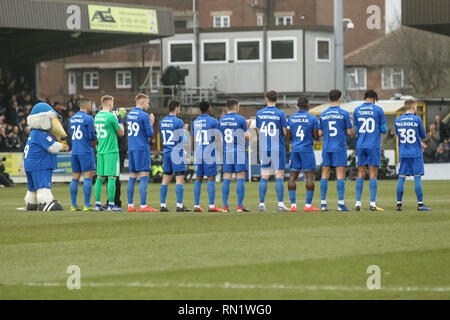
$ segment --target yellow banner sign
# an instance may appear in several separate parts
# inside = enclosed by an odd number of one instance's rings
[[[108,6],[88,5],[88,9],[90,25],[90,30],[99,30],[123,32],[142,33],[157,34],[158,30],[157,15],[156,10],[150,9],[132,8],[112,6]]]
[[[6,159],[3,163],[5,167],[5,171],[11,176],[23,176],[25,175],[24,164],[23,153],[1,153],[0,156],[1,157],[7,158]]]

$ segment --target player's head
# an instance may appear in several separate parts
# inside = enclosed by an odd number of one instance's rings
[[[414,113],[414,115],[417,111],[417,104],[415,100],[413,99],[407,99],[405,102],[405,112],[408,113]]]
[[[232,112],[238,113],[240,104],[238,99],[234,98],[231,98],[227,100],[226,104],[226,108],[229,113]]]
[[[199,103],[199,107],[202,114],[210,114],[211,112],[211,107],[209,103],[210,102],[204,101],[202,101]]]
[[[171,100],[168,105],[169,113],[174,114],[175,114],[177,117],[180,111],[181,107],[181,106],[179,102],[175,100]]]
[[[367,90],[364,95],[364,100],[367,102],[371,102],[373,104],[378,101],[378,96],[376,92],[374,90],[370,89],[371,90]]]
[[[341,99],[342,93],[341,91],[337,89],[334,89],[329,92],[329,102],[333,105],[338,105],[341,103]]]
[[[310,105],[309,104],[309,100],[307,98],[303,97],[299,97],[298,100],[297,105],[299,108],[299,110],[309,110]]]
[[[267,105],[272,105],[270,106],[276,105],[276,104],[278,100],[278,96],[277,92],[273,90],[270,90],[265,93],[265,101]]]
[[[106,95],[101,97],[101,102],[102,108],[108,111],[109,111],[113,108],[114,104],[114,99],[113,97],[109,95]]]
[[[136,106],[142,108],[143,110],[147,110],[149,107],[150,99],[148,95],[142,93],[138,93],[135,98]]]
[[[81,100],[80,98],[79,104],[80,110],[87,112],[85,113],[90,113],[91,111],[91,100],[87,98],[82,98]]]

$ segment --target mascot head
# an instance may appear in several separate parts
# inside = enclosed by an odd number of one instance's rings
[[[27,118],[27,122],[29,126],[33,129],[40,129],[49,132],[52,136],[57,137],[63,138],[67,136],[59,120],[61,117],[51,106],[44,102],[39,102],[33,106],[30,114]]]

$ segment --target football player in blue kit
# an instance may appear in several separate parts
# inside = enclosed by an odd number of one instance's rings
[[[94,123],[94,118],[89,114],[91,111],[91,101],[86,98],[82,98],[79,102],[80,111],[74,114],[69,121],[69,128],[72,145],[71,163],[72,167],[72,179],[70,184],[71,206],[71,211],[81,211],[77,204],[77,197],[79,180],[82,173],[84,177],[83,187],[84,199],[84,204],[83,211],[95,211],[90,202],[92,191],[92,180],[95,170],[95,161],[94,146],[98,143]]]
[[[239,100],[232,98],[227,100],[226,107],[226,114],[219,119],[219,127],[223,137],[223,172],[222,197],[224,206],[222,212],[229,212],[229,206],[228,201],[230,189],[230,184],[233,173],[235,173],[237,178],[237,184],[236,188],[237,194],[237,212],[249,212],[250,210],[244,207],[243,201],[245,194],[245,178],[248,166],[248,160],[246,150],[246,143],[249,139],[249,133],[247,129],[247,123],[246,119],[238,114],[239,108]]]
[[[386,133],[386,122],[383,109],[375,105],[375,102],[378,101],[378,94],[373,90],[367,90],[364,96],[364,103],[355,109],[353,115],[353,122],[357,136],[356,154],[358,161],[358,177],[356,181],[356,198],[355,211],[362,211],[361,200],[365,176],[367,167],[369,171],[370,204],[369,209],[372,211],[383,211],[385,210],[376,206],[376,199],[378,183],[377,179],[378,169],[380,165],[381,155],[381,133]]]
[[[186,208],[183,204],[186,163],[186,159],[182,141],[187,140],[185,131],[188,129],[188,125],[183,123],[183,120],[178,117],[181,107],[180,103],[174,100],[169,102],[168,107],[169,111],[169,115],[163,118],[159,124],[163,145],[163,177],[160,192],[160,200],[161,204],[160,208],[160,212],[167,212],[171,211],[167,208],[166,203],[168,188],[170,182],[173,174],[175,174],[176,182],[176,196],[177,206],[176,211],[181,212],[188,212],[193,210]]]
[[[341,98],[342,94],[340,90],[334,89],[329,92],[330,107],[321,114],[319,120],[319,135],[324,136],[322,152],[322,177],[320,182],[321,200],[321,211],[328,211],[326,198],[328,187],[328,181],[330,174],[331,168],[334,167],[336,171],[338,200],[338,211],[352,211],[344,204],[345,186],[345,169],[347,165],[347,155],[346,134],[351,134],[353,129],[348,112],[340,108]]]
[[[278,96],[277,92],[270,90],[265,95],[266,107],[258,111],[256,115],[256,127],[259,135],[261,170],[261,178],[259,186],[259,195],[260,199],[259,212],[266,211],[265,200],[268,180],[274,171],[276,182],[275,187],[277,195],[278,205],[278,212],[285,212],[289,210],[284,203],[284,172],[286,164],[285,154],[286,152],[284,139],[287,133],[287,120],[284,111],[280,110],[276,107]]]
[[[192,126],[192,133],[195,143],[195,150],[194,150],[196,170],[196,180],[194,186],[194,212],[203,212],[200,206],[200,202],[201,188],[204,176],[208,177],[207,188],[209,200],[209,205],[208,212],[219,212],[223,211],[215,206],[215,179],[217,174],[216,151],[216,138],[220,137],[219,122],[210,116],[211,112],[211,105],[206,101],[202,101],[199,105],[202,114],[193,121]]]
[[[147,205],[147,193],[149,177],[149,173],[151,169],[151,159],[149,139],[153,137],[154,132],[153,128],[154,120],[154,115],[146,112],[148,110],[150,101],[149,96],[141,93],[135,97],[136,107],[128,113],[127,117],[128,137],[128,148],[129,168],[130,174],[127,186],[128,212],[135,212],[137,211],[134,205],[134,194],[135,184],[138,177],[140,180],[139,184],[140,202],[139,212],[156,212],[157,210]]]
[[[405,114],[399,117],[395,121],[395,132],[398,137],[399,159],[400,164],[397,188],[397,211],[402,211],[402,202],[404,190],[404,185],[406,176],[414,176],[415,190],[419,211],[430,211],[432,210],[423,204],[423,192],[421,180],[421,176],[424,175],[424,168],[423,155],[421,143],[421,139],[425,139],[426,133],[421,118],[415,115],[417,111],[417,104],[415,100],[410,99],[405,101]]]
[[[290,176],[288,184],[289,195],[291,203],[291,212],[297,212],[296,197],[296,181],[300,170],[304,170],[306,177],[306,199],[304,211],[316,212],[320,210],[312,206],[312,202],[315,188],[314,181],[314,174],[316,167],[315,155],[313,149],[313,141],[319,139],[318,128],[318,119],[314,116],[308,113],[310,107],[308,99],[304,98],[299,98],[297,104],[299,111],[289,117],[288,124],[287,137],[292,141],[291,145],[290,168]]]

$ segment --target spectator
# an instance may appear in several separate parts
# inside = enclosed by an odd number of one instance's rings
[[[20,132],[19,137],[21,141],[23,146],[25,146],[28,139],[29,135],[31,131],[31,128],[27,126]]]
[[[19,108],[18,103],[16,99],[14,99],[9,107],[7,107],[6,116],[6,122],[11,125],[15,125],[18,123],[17,121],[19,110]]]
[[[1,126],[0,127],[0,152],[8,152],[9,150],[8,138],[6,134],[5,128]]]
[[[446,163],[449,161],[448,154],[449,153],[445,152],[445,147],[443,143],[440,143],[434,155],[434,158],[437,163]]]
[[[422,142],[422,147],[424,163],[432,163],[434,159],[434,156],[435,150],[432,149],[426,142]]]
[[[425,141],[428,146],[433,150],[433,154],[435,152],[439,144],[440,139],[438,130],[437,132],[436,130],[436,126],[433,124],[431,124],[429,130],[429,131],[424,141]]]
[[[3,186],[8,187],[12,187],[14,184],[14,182],[10,179],[9,174],[5,172],[5,167],[3,163],[3,161],[6,159],[4,158],[0,158],[0,185]]]
[[[443,141],[448,138],[447,133],[447,128],[446,124],[442,122],[439,115],[438,114],[435,118],[434,123],[436,131],[439,133],[440,142],[444,142]]]
[[[354,131],[353,133],[353,130],[351,135],[347,135],[346,138],[347,144],[347,148],[351,150],[356,150],[357,137]]]
[[[23,143],[22,142],[19,137],[19,128],[18,126],[14,126],[13,131],[9,133],[8,137],[9,139],[10,152],[19,152],[23,151],[24,147]]]
[[[385,138],[383,140],[383,149],[386,150],[395,150],[396,145],[395,140],[395,130],[392,128],[390,128],[387,133]]]

